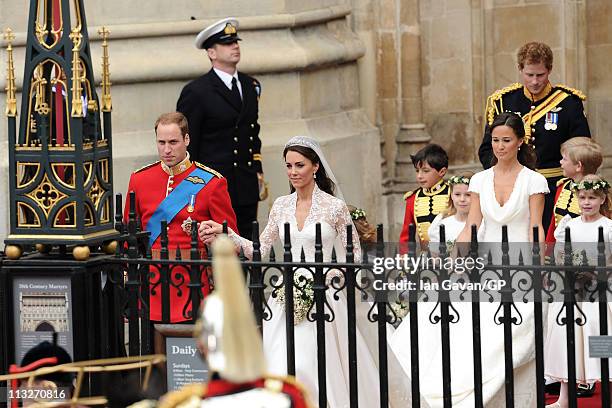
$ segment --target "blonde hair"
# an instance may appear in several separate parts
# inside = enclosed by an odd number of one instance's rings
[[[218,373],[225,379],[237,383],[252,381],[262,377],[266,372],[266,367],[261,336],[256,324],[249,297],[243,272],[236,254],[234,245],[230,239],[224,236],[220,236],[213,242],[213,272],[215,280],[215,294],[221,299],[223,306],[222,347],[225,358],[225,367],[222,373]]]
[[[458,212],[454,205],[452,199],[452,195],[454,188],[455,184],[450,184],[450,193],[447,207],[442,213],[443,218],[446,218],[454,215]],[[469,171],[465,171],[465,172],[458,174],[459,177],[464,178],[471,179],[471,178],[474,174],[474,172]],[[461,184],[465,184],[463,183],[458,183]]]
[[[603,158],[601,146],[590,138],[586,137],[573,137],[562,144],[560,150],[563,155],[565,155],[575,164],[581,163],[583,170],[582,172],[583,176],[591,174],[595,174],[603,162]]]
[[[577,195],[581,191],[592,191],[597,197],[604,198],[604,202],[601,204],[599,212],[606,217],[609,218],[612,216],[611,199],[610,188],[606,189],[576,190]],[[591,182],[606,181],[601,177],[595,174],[591,174],[585,176],[581,181],[581,183],[586,182]]]

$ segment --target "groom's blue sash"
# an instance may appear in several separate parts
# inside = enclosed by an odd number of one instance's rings
[[[188,204],[192,195],[197,195],[214,176],[214,174],[207,172],[200,168],[196,168],[180,183],[175,187],[171,193],[167,195],[157,208],[147,223],[147,229],[151,234],[149,238],[149,244],[151,247],[161,233],[161,221],[166,220],[168,224],[172,221],[175,216]]]

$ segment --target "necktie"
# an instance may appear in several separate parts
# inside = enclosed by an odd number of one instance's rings
[[[231,90],[232,96],[237,105],[240,106],[242,105],[242,100],[239,89],[238,88],[237,81],[235,77],[232,77],[232,86]]]

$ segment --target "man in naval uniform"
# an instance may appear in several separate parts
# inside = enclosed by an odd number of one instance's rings
[[[226,178],[233,207],[236,214],[240,235],[252,240],[252,223],[257,217],[257,207],[260,196],[260,186],[264,187],[258,117],[258,103],[261,87],[257,80],[237,70],[240,59],[239,37],[237,32],[238,20],[226,18],[211,25],[200,32],[196,38],[195,44],[198,49],[205,49],[213,67],[208,73],[189,83],[183,88],[177,103],[177,111],[182,112],[188,118],[191,134],[191,142],[189,148],[192,159],[201,162],[218,171]]]
[[[178,111],[160,115],[155,124],[156,140],[158,153],[161,160],[135,171],[130,178],[128,192],[134,191],[136,217],[140,218],[143,230],[150,232],[149,242],[154,258],[158,257],[161,246],[161,221],[166,220],[170,253],[174,256],[177,248],[184,252],[181,258],[188,258],[191,245],[191,226],[193,221],[199,222],[211,219],[220,223],[227,221],[229,227],[236,228],[236,218],[232,208],[225,178],[215,171],[197,162],[192,162],[187,151],[190,141],[189,129],[185,116]],[[176,322],[189,320],[190,305],[184,312],[184,305],[190,301],[188,270],[174,269],[172,276],[182,273],[184,280],[180,286],[170,285],[170,322]],[[155,321],[162,321],[161,300],[161,289],[151,290],[150,299],[150,320]],[[151,282],[159,281],[159,269],[151,268],[152,277]],[[125,220],[129,218],[129,193],[125,208]],[[200,252],[204,257],[204,244],[198,240]],[[209,290],[205,279],[202,288],[205,295]]]
[[[257,328],[243,273],[236,255],[234,245],[228,237],[220,236],[213,244],[213,271],[216,285],[215,292],[205,299],[201,317],[196,326],[195,334],[200,352],[206,359],[210,375],[207,384],[191,384],[168,394],[160,400],[159,408],[220,407],[310,408],[305,391],[292,377],[279,377],[266,374],[266,366],[260,332]]]
[[[549,81],[549,76],[553,66],[553,52],[547,44],[531,42],[522,46],[517,54],[518,69],[522,83],[516,83],[496,91],[488,98],[485,114],[486,123],[484,137],[479,149],[479,158],[484,168],[489,168],[493,157],[490,126],[496,116],[502,112],[514,112],[521,116],[525,124],[526,137],[530,138],[530,144],[535,147],[538,162],[536,170],[546,177],[551,192],[556,190],[556,183],[563,175],[559,162],[561,158],[560,147],[566,140],[576,136],[590,137],[590,132],[582,101],[587,99],[582,92],[562,85],[553,86]],[[546,232],[551,218],[555,194],[547,194],[545,201],[545,206],[543,214],[543,227]]]

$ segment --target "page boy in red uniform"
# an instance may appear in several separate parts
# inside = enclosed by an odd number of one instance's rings
[[[580,212],[576,195],[572,184],[579,183],[585,175],[595,174],[602,163],[603,159],[600,145],[595,142],[590,138],[584,137],[574,137],[565,142],[561,146],[561,152],[562,158],[560,162],[564,177],[557,182],[557,188],[555,194],[553,211],[546,237],[546,243],[555,243],[554,232],[559,222],[564,216],[569,214],[573,218],[579,216]]]
[[[448,184],[443,178],[446,173],[448,165],[448,155],[442,147],[436,144],[428,144],[414,155],[410,156],[416,172],[416,180],[420,187],[405,194],[406,206],[402,230],[399,240],[400,244],[409,242],[409,224],[416,224],[417,240],[423,244],[429,242],[428,230],[431,223],[438,214],[446,209],[450,195],[450,188]]]

